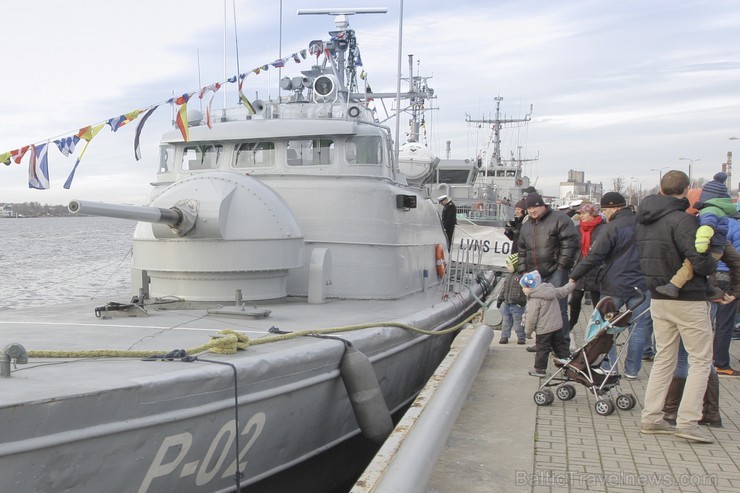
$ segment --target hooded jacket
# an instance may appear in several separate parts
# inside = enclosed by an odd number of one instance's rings
[[[724,273],[729,275],[731,289],[729,293],[736,297],[740,297],[740,253],[737,252],[740,248],[740,222],[733,218],[729,218],[727,241],[722,257],[717,264],[717,272],[719,278],[719,273]]]
[[[525,271],[538,270],[543,279],[549,278],[558,268],[569,271],[573,266],[580,247],[579,234],[571,219],[566,215],[548,207],[543,216],[535,220],[530,215],[528,220],[522,223],[518,244],[519,260],[524,259]]]
[[[701,203],[697,203],[699,214],[699,224],[702,226],[706,225],[711,227],[714,232],[711,240],[712,252],[722,252],[728,237],[729,220],[728,216],[732,216],[736,213],[735,205],[730,198],[713,198]]]
[[[688,259],[693,267],[694,277],[682,287],[677,300],[686,301],[707,301],[707,281],[706,276],[715,271],[716,263],[709,253],[699,254],[695,248],[695,239],[698,222],[696,217],[685,212],[689,205],[688,199],[662,195],[652,195],[643,199],[638,208],[636,219],[637,223],[636,238],[642,272],[644,274],[653,299],[669,300],[671,299],[655,291],[656,287],[666,284],[681,266],[684,259]]]
[[[598,279],[599,289],[602,295],[612,296],[625,300],[631,298],[636,295],[635,288],[645,291],[647,287],[640,265],[638,252],[635,241],[636,226],[635,215],[631,209],[624,207],[615,212],[609,221],[604,225],[599,227],[599,235],[592,245],[587,256],[578,263],[571,273],[570,277],[575,280],[588,276],[590,272],[598,272]]]
[[[563,323],[558,299],[567,298],[569,294],[573,289],[573,284],[567,284],[556,289],[552,284],[545,282],[533,288],[527,297],[527,301],[525,319],[525,331],[527,338],[534,332],[541,335],[557,331],[562,329]]]

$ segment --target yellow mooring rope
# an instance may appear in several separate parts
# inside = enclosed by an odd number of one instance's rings
[[[351,325],[320,329],[308,329],[251,340],[244,334],[230,329],[225,329],[218,332],[219,336],[212,336],[207,343],[185,350],[186,355],[192,355],[208,351],[218,354],[234,354],[239,350],[245,350],[251,345],[266,344],[305,336],[345,332],[376,327],[396,327],[419,334],[428,335],[445,335],[456,331],[482,313],[480,309],[458,324],[440,331],[433,331],[417,328],[407,324],[396,322],[381,322]],[[28,358],[155,358],[159,358],[168,351],[140,350],[121,350],[99,349],[97,350],[63,351],[55,350],[40,350],[28,351]]]

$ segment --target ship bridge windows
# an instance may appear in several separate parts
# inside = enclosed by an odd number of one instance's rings
[[[470,173],[470,169],[438,169],[439,175],[438,181],[441,183],[456,184],[467,184]]]
[[[287,142],[287,164],[290,166],[303,166],[326,165],[333,164],[335,144],[333,140],[329,139],[303,139],[301,140],[291,140]]]
[[[378,165],[383,164],[383,152],[382,141],[379,136],[365,136],[359,135],[348,138],[345,143],[345,158],[349,164],[367,164]]]
[[[244,142],[237,145],[235,166],[238,168],[255,167],[272,167],[275,163],[275,143],[271,141],[255,141],[251,142]]]
[[[220,166],[223,154],[223,146],[220,144],[196,144],[184,146],[181,164],[181,169],[187,171],[198,170],[215,169]]]

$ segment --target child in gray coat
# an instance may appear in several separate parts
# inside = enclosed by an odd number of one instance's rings
[[[564,359],[569,357],[569,346],[562,334],[563,323],[558,299],[566,298],[575,289],[575,282],[570,282],[564,286],[556,288],[550,283],[543,283],[539,272],[535,270],[523,275],[520,282],[527,299],[525,318],[525,335],[531,339],[532,333],[536,333],[535,358],[534,369],[529,371],[529,375],[540,377],[545,377],[548,364],[548,355],[552,351],[560,358]]]

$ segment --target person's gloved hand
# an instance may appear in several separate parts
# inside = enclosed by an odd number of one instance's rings
[[[499,308],[500,308],[503,302],[501,301],[503,300],[497,300],[496,307]]]
[[[699,227],[696,233],[695,244],[696,251],[699,253],[704,253],[708,251],[710,243],[710,240],[714,233],[714,231],[708,224],[703,226]]]

